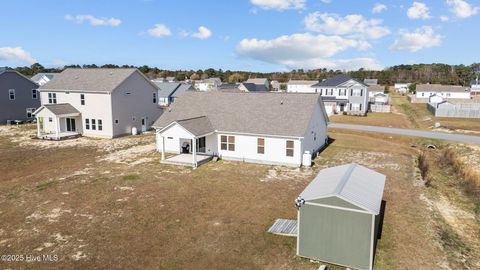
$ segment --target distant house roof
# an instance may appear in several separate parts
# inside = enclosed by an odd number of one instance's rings
[[[314,85],[320,82],[316,80],[292,80],[292,79],[288,81],[288,85]]]
[[[258,84],[245,82],[240,84],[240,89],[242,85],[247,91],[252,92],[264,92],[270,90],[263,84]]]
[[[267,78],[249,78],[245,83],[261,84],[266,84],[264,83],[269,81],[268,80]]]
[[[431,84],[420,84],[416,86],[416,91],[419,92],[467,92],[470,90],[467,88],[462,86],[456,85],[451,85]]]
[[[188,91],[183,94],[181,98],[177,101],[157,119],[153,126],[156,128],[164,128],[173,122],[181,120],[196,118],[202,116],[207,116],[214,129],[218,131],[256,134],[271,135],[294,137],[304,137],[308,125],[312,116],[315,106],[321,105],[325,119],[328,120],[319,96],[315,94],[301,94],[297,93],[293,94],[283,93],[244,93],[213,91],[211,92],[192,92]]]
[[[54,114],[58,116],[70,114],[79,114],[81,113],[70,104],[68,103],[62,103],[60,104],[46,104],[41,107],[36,111],[35,110],[34,114],[40,113],[39,112],[45,108],[46,108]]]
[[[217,87],[218,90],[229,89],[227,90],[232,89],[238,89],[239,84],[233,83],[223,83]]]
[[[88,92],[105,92],[110,93],[114,90],[131,75],[136,72],[138,72],[143,76],[137,69],[131,68],[93,68],[89,69],[73,68],[68,68],[56,76],[51,80],[39,88],[40,91],[45,90],[64,90]],[[146,77],[145,79],[150,82]]]
[[[471,79],[470,85],[473,86],[479,86],[480,84],[480,80],[477,81],[476,79],[472,80]]]
[[[200,116],[200,117],[185,119],[174,121],[178,124],[183,127],[195,136],[198,136],[207,134],[215,131],[208,117],[204,116]]]
[[[36,83],[38,83],[43,77],[47,77],[50,80],[54,78],[55,76],[59,74],[60,73],[37,73],[37,74],[31,77],[30,79]]]
[[[221,83],[221,79],[219,78],[206,78],[208,79],[204,79],[197,82],[202,83],[208,83],[219,84]]]
[[[364,79],[364,83],[367,85],[371,86],[379,84],[378,83],[378,79]]]
[[[385,87],[380,85],[371,85],[368,87],[368,91],[371,92],[379,92],[383,93],[385,89]]]
[[[331,77],[325,80],[314,85],[314,86],[325,87],[335,87],[339,86],[344,83],[350,81],[348,80],[353,80],[365,86],[369,86],[365,84],[364,83],[352,78],[348,75],[344,74],[340,74],[333,77]]]
[[[177,81],[176,77],[170,76],[172,77],[166,77],[165,80],[169,81],[173,81],[171,82],[176,81]]]
[[[173,93],[171,96],[175,98],[177,97],[186,91],[194,90],[193,86],[191,84],[181,83],[179,87]]]
[[[315,178],[305,189],[299,196],[307,201],[334,196],[338,197],[376,215],[380,213],[380,211],[386,177],[382,174],[357,164],[353,163],[329,168],[321,170]]]

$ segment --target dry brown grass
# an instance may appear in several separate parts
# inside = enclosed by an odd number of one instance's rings
[[[138,155],[137,160],[124,160],[118,162],[104,158],[114,153],[87,147],[42,148],[26,147],[11,143],[11,138],[0,135],[0,162],[7,166],[0,166],[0,221],[0,254],[59,254],[60,261],[52,263],[4,263],[1,268],[68,269],[315,269],[319,266],[295,256],[295,239],[271,235],[265,232],[276,218],[297,218],[293,201],[321,168],[352,162],[356,162],[388,175],[384,197],[387,203],[383,235],[377,246],[376,269],[415,269],[420,265],[425,269],[435,269],[445,261],[445,251],[440,249],[430,226],[429,210],[420,198],[422,190],[412,184],[412,172],[415,165],[416,150],[410,147],[414,140],[407,137],[334,130],[329,134],[336,140],[316,160],[313,168],[298,170],[253,164],[221,161],[204,165],[195,170],[160,164],[158,153],[147,152]],[[264,181],[273,169],[279,177]],[[140,164],[135,164],[139,160],[146,160]],[[116,149],[117,153],[127,149]]]
[[[369,125],[386,127],[403,128],[408,128],[408,123],[403,116],[398,114],[392,113],[368,113],[366,117],[360,116],[338,115],[334,115],[330,117],[331,122],[338,123],[358,124],[363,125]]]
[[[463,178],[466,185],[466,191],[476,197],[480,196],[480,173],[476,168],[466,165],[464,161],[458,155],[454,148],[449,147],[444,150],[441,160],[444,163],[448,163],[454,168],[455,172]]]

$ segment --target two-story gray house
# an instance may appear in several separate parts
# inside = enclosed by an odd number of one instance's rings
[[[42,105],[35,113],[37,120],[37,136],[41,138],[58,139],[79,135],[94,137],[111,138],[132,133],[132,129],[142,132],[150,129],[152,124],[161,115],[162,110],[158,104],[158,88],[142,74],[139,70],[131,68],[107,69],[100,68],[88,69],[72,69],[67,69],[39,88]]]
[[[14,70],[6,68],[0,68],[0,124],[5,124],[9,121],[25,121],[34,120],[33,112],[40,107],[40,96],[37,90],[39,86],[26,77]]]
[[[347,75],[343,74],[329,78],[310,87],[314,88],[316,93],[320,93],[321,96],[328,114],[341,113],[345,113],[353,115],[364,115],[368,109],[368,86],[364,83],[354,79]]]

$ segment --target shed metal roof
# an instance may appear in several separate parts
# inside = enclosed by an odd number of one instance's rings
[[[300,195],[305,201],[309,201],[321,198],[336,196],[361,208],[376,215],[380,213],[380,211],[386,177],[382,174],[357,164],[353,163],[329,168],[321,170],[315,178],[305,189]]]

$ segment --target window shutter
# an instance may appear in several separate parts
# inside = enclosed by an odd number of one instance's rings
[[[349,89],[351,90],[350,93],[351,91],[350,96],[353,96],[353,89]]]

